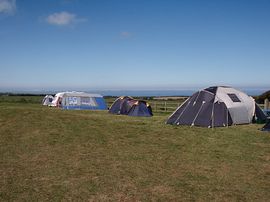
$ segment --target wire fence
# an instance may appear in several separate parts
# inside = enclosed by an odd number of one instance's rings
[[[148,103],[149,103],[151,107],[153,112],[174,112],[183,102],[183,100],[179,100],[179,102],[175,101],[148,101]],[[107,102],[109,108],[111,106],[113,102],[109,101],[110,102]]]
[[[172,112],[176,110],[182,103],[183,102],[178,102],[162,101],[153,101],[148,103],[151,105],[153,112]]]

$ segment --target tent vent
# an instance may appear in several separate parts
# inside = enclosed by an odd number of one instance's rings
[[[233,102],[240,102],[242,101],[238,98],[236,94],[230,93],[232,94],[227,94]]]

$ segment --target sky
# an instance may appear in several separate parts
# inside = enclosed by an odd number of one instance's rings
[[[244,88],[270,88],[270,0],[265,0],[0,0],[0,91],[25,90],[55,90],[59,89],[80,90],[133,90],[167,90],[200,88],[217,85],[226,85]]]

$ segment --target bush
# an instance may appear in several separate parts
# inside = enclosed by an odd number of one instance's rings
[[[258,104],[264,104],[264,100],[267,99],[270,101],[270,90],[268,91],[267,91],[260,95],[255,97],[255,99]]]

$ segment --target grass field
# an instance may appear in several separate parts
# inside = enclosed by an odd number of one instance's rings
[[[269,201],[270,197],[270,134],[258,130],[263,125],[254,124],[212,129],[193,127],[164,125],[164,123],[169,114],[161,113],[151,118],[143,118],[111,115],[104,111],[68,111],[59,109],[44,107],[26,100],[26,102],[0,102],[0,201],[64,201],[68,200],[77,201],[236,201]]]

